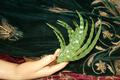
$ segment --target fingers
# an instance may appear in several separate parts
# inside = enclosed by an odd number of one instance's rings
[[[44,57],[40,60],[37,62],[35,63],[37,64],[39,62],[41,66],[42,67],[46,66],[56,59],[57,55],[58,57],[60,53],[60,49],[57,49],[53,55],[49,55]]]
[[[35,62],[37,66],[39,64],[40,65],[39,68],[41,68],[49,64],[56,59],[56,56],[54,55],[48,55],[44,57],[40,60]],[[33,65],[35,65],[34,63]]]
[[[55,60],[56,58],[60,53],[60,49],[57,49],[54,54],[55,55],[48,55],[44,57],[40,60],[34,62],[33,65],[35,66],[36,64],[36,67],[39,63],[39,66],[37,67],[41,68],[48,65],[49,64]]]
[[[60,54],[60,49],[57,49],[54,54],[55,56],[59,56]]]
[[[17,69],[20,73],[22,69],[23,70],[25,70],[21,72],[23,73],[28,73],[35,72],[39,70],[50,63],[56,59],[56,56],[52,55],[47,55],[49,56],[46,56],[41,59],[37,61],[31,62],[26,62],[22,64],[20,64],[17,68]]]
[[[30,74],[25,76],[29,76],[29,78],[35,78],[47,76],[52,74],[60,70],[65,67],[65,66],[69,63],[65,62],[58,64],[50,66],[47,65],[56,60],[56,58],[60,53],[60,49],[57,49],[54,54],[55,55],[48,55],[37,61],[30,62],[26,62],[22,64],[19,65],[17,69],[17,71],[18,73],[23,75],[24,76],[26,74]]]
[[[53,66],[49,67],[47,68],[49,68],[48,72],[51,74],[52,74],[64,68],[68,63],[69,62],[62,62],[64,63],[57,64]]]
[[[47,66],[43,68],[31,76],[33,76],[33,78],[43,77],[51,75],[60,70],[64,68],[68,63],[69,62],[65,62],[51,66]]]
[[[33,72],[37,71],[46,66],[55,60],[57,56],[59,53],[60,49],[58,49],[56,50],[54,55],[48,55],[44,57],[37,61],[30,62],[26,62],[18,66],[18,70],[25,69],[23,72],[27,72],[25,73],[29,72]],[[34,67],[33,68],[33,66],[34,66]]]

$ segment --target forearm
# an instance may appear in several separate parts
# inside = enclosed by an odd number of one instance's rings
[[[16,78],[16,70],[18,65],[13,63],[8,62],[1,60],[0,61],[0,79],[11,79]]]
[[[33,63],[31,62],[27,62],[20,64],[11,63],[6,61],[0,60],[0,79],[4,79],[15,80],[22,80],[29,79],[31,74],[32,72],[33,74],[32,69],[30,71],[29,66],[31,66],[33,67],[35,65],[28,65]]]

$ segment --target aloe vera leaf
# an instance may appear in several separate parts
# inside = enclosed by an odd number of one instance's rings
[[[88,21],[86,19],[86,26],[84,30],[82,35],[80,36],[82,37],[74,40],[73,39],[74,43],[77,39],[79,42],[79,44],[76,44],[76,45],[70,43],[69,46],[71,46],[71,50],[75,51],[75,52],[73,52],[69,55],[71,55],[71,57],[69,60],[70,61],[72,61],[72,57],[73,59],[72,55],[73,57],[74,56],[76,52],[76,51],[77,50],[81,47],[84,41],[87,34],[88,28]],[[72,46],[74,45],[74,47]]]
[[[87,49],[87,48],[91,42],[92,38],[93,38],[94,30],[94,23],[93,19],[91,19],[92,21],[92,26],[91,31],[89,37],[87,41],[82,47],[83,48],[81,48],[76,52],[74,56],[76,56],[76,57],[80,54],[86,49]]]
[[[79,26],[77,22],[76,21],[72,21],[74,26],[77,28],[79,28]]]
[[[75,39],[79,38],[80,39],[83,33],[84,29],[84,19],[83,18],[78,11],[76,11],[79,18],[79,22],[80,24],[78,29],[77,27],[75,32],[77,35],[77,32],[79,36],[77,37],[75,37]]]
[[[79,18],[79,26],[76,21],[73,21],[73,23],[75,26],[76,27],[75,32],[76,34],[79,30],[83,31],[84,27],[84,22],[83,18],[77,10],[76,12]],[[82,33],[82,32],[81,31],[81,33]]]
[[[56,35],[60,43],[61,50],[63,50],[65,47],[65,45],[64,45],[62,40],[58,33],[55,31],[54,32]]]
[[[87,35],[88,27],[88,21],[86,19],[86,25],[84,31],[80,40],[79,48],[80,47],[81,47]]]
[[[75,31],[74,31],[74,34],[72,36],[70,40],[70,43],[73,43],[74,40],[75,40],[75,38],[81,37],[81,35],[83,33],[83,31],[80,32],[80,25],[78,25],[78,23],[76,21],[73,21],[73,23],[75,27]],[[77,34],[78,33],[78,34]],[[79,34],[80,33],[80,34]]]
[[[57,23],[63,27],[67,29],[68,34],[69,38],[69,42],[70,40],[71,39],[73,34],[74,34],[74,30],[65,22],[60,20],[56,20],[59,21]]]
[[[64,38],[63,37],[61,32],[55,27],[47,23],[48,26],[54,30],[54,32],[59,40],[61,49],[64,49],[66,45],[65,42]]]
[[[67,61],[72,61],[73,59],[72,58],[74,57],[71,57],[75,55],[73,54],[77,51],[75,50],[78,50],[80,47],[79,43],[75,43],[78,42],[80,42],[81,37],[82,38],[85,39],[86,34],[87,34],[88,27],[88,23],[86,20],[86,25],[85,29],[80,29],[80,27],[84,27],[83,23],[84,25],[83,19],[79,20],[82,21],[82,22],[79,27],[79,28],[76,29],[76,31],[75,33],[74,31],[75,35],[71,40],[72,40],[68,45],[68,47],[67,45],[63,52],[61,52],[61,54],[58,58],[58,62]],[[83,16],[78,15],[81,16],[79,18]],[[69,50],[69,55],[68,53]],[[80,32],[81,31],[83,32]],[[83,41],[84,41],[85,40],[83,40]],[[82,44],[83,43],[81,43],[81,44]],[[74,47],[73,48],[73,46],[74,46]],[[66,58],[63,58],[64,57]]]
[[[98,40],[101,32],[101,25],[100,23],[99,29],[94,39],[88,48],[78,56],[77,56],[75,60],[76,60],[80,59],[84,57],[89,53],[90,53],[90,52],[94,47]]]
[[[79,27],[76,27],[74,34],[76,34],[72,37],[71,42],[71,43],[75,43],[73,42],[76,41],[77,38],[79,42],[79,38],[80,40],[83,34],[84,28],[84,22],[83,17],[78,13],[80,12],[76,11],[80,21],[80,23]],[[78,26],[78,25],[75,21],[76,26]],[[74,39],[73,40],[73,38],[74,38]]]
[[[77,27],[74,33],[75,35],[71,38],[70,43],[72,45],[76,46],[74,49],[75,51],[79,49],[80,47],[80,42],[81,44],[80,40],[83,38],[84,32],[84,22],[82,16],[78,13],[77,13],[79,17],[80,21],[80,24],[78,29]],[[75,50],[75,48],[76,48],[76,49]]]
[[[80,22],[80,29],[84,29],[84,19],[83,18],[78,11],[76,11],[78,16],[80,20],[79,24]]]
[[[78,43],[75,42],[78,41],[79,42],[80,40],[81,39],[82,39],[82,42],[83,42],[87,34],[88,26],[88,22],[86,19],[86,26],[84,30],[82,35],[81,36],[81,37],[82,38],[78,37],[75,38],[75,36],[72,42],[68,44],[68,47],[67,45],[63,52],[61,52],[61,54],[58,58],[58,62],[67,61],[73,61],[73,57],[71,56],[74,56],[77,49],[78,50],[80,47],[79,43]],[[74,36],[80,35],[79,33],[80,32],[76,33],[76,35]],[[61,58],[65,56],[66,56],[65,58]],[[68,51],[69,49],[69,53]],[[81,43],[81,44],[82,44],[83,43]]]

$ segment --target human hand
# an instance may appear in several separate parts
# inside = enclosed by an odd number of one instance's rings
[[[60,70],[64,68],[68,63],[69,62],[62,62],[64,63],[50,65],[50,63],[51,63],[56,60],[57,56],[59,55],[60,49],[57,49],[53,55],[48,55],[39,60],[30,62],[26,62],[21,64],[15,65],[17,64],[8,63],[7,61],[6,65],[7,63],[7,67],[5,67],[10,69],[4,69],[5,68],[4,65],[2,65],[3,67],[4,68],[1,70],[6,71],[4,72],[6,76],[5,77],[5,78],[10,79],[22,80],[29,79],[33,79],[47,76],[51,75]],[[9,71],[11,71],[12,70],[11,74]],[[12,67],[12,68],[10,67],[11,65]],[[1,75],[0,77],[2,77]],[[16,66],[13,66],[14,65]]]

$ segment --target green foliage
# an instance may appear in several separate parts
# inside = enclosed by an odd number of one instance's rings
[[[100,23],[99,29],[94,39],[93,38],[94,31],[94,27],[95,27],[94,22],[91,17],[92,22],[92,26],[88,40],[86,37],[88,28],[88,23],[86,20],[86,26],[84,26],[85,23],[83,18],[78,11],[77,14],[80,20],[80,25],[74,25],[77,26],[75,30],[72,29],[66,22],[58,20],[58,24],[65,28],[66,30],[67,28],[69,39],[69,43],[66,45],[64,45],[64,42],[63,37],[60,36],[62,35],[58,29],[55,29],[57,28],[49,24],[46,24],[50,27],[51,27],[57,36],[57,37],[59,40],[61,48],[61,52],[57,60],[58,63],[66,61],[73,61],[78,60],[86,56],[94,47],[96,43],[99,38],[99,36],[101,32],[101,25]],[[87,40],[85,44],[85,39],[87,39]],[[92,42],[92,38],[93,40]]]

